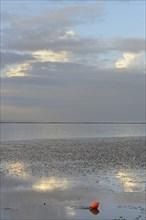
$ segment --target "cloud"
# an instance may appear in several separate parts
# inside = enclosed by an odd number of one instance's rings
[[[26,31],[24,34],[25,41],[21,39],[21,42],[16,42],[15,49],[9,52],[5,51],[2,51],[1,56],[1,66],[6,72],[11,64],[15,64],[20,65],[23,63],[29,63],[34,66],[34,63],[49,62],[58,63],[63,62],[67,64],[69,62],[76,63],[85,64],[96,66],[101,68],[114,66],[114,65],[118,68],[122,67],[129,68],[132,66],[139,67],[143,68],[142,55],[144,48],[144,41],[141,39],[133,39],[131,45],[128,47],[129,38],[125,39],[112,39],[108,41],[108,39],[88,38],[78,36],[78,39],[76,38],[77,34],[72,30],[60,33],[48,37],[46,43],[43,37],[44,33],[42,32],[39,37],[25,37]],[[115,62],[114,56],[119,56],[118,52],[123,52],[124,56],[123,58],[119,59]],[[62,39],[58,39],[61,35]],[[111,60],[111,54],[113,58]],[[14,41],[11,42],[14,44]],[[137,52],[130,52],[135,51]]]
[[[32,53],[32,56],[37,60],[34,62],[38,62],[36,61],[41,62],[67,62],[69,61],[69,57],[67,52],[65,51],[61,51],[57,53],[58,52],[54,52],[50,50],[38,50],[40,51],[36,51]]]
[[[9,68],[11,69],[4,74],[8,77],[14,77],[19,76],[20,77],[24,76],[28,76],[29,74],[25,72],[31,70],[31,65],[28,63],[23,63],[17,66],[18,67],[11,68]]]
[[[98,20],[100,16],[101,10],[97,3],[92,5],[73,5],[66,7],[62,7],[48,10],[43,13],[42,12],[37,15],[29,15],[24,17],[19,14],[12,15],[14,13],[2,12],[2,20],[4,24],[2,31],[3,32],[2,37],[2,48],[16,51],[31,51],[42,50],[47,49],[60,51],[65,46],[69,51],[72,43],[76,46],[75,41],[77,41],[77,35],[74,30],[71,29],[74,27],[82,24],[88,25],[86,24],[94,21],[92,20]],[[88,42],[85,41],[84,45],[88,45]],[[70,39],[74,41],[66,42]]]
[[[32,54],[30,53],[25,53],[21,54],[23,53],[14,52],[2,51],[1,54],[1,68],[3,69],[10,65],[19,64],[17,63],[22,63],[26,62],[30,60],[33,60]]]
[[[77,4],[75,5],[71,5],[69,6],[52,9],[45,10],[44,13],[39,14],[31,16],[29,14],[27,17],[23,17],[23,19],[21,15],[16,16],[16,14],[11,13],[11,14],[5,11],[2,12],[2,19],[4,23],[7,23],[10,27],[15,29],[19,28],[19,30],[30,29],[39,27],[43,26],[43,27],[52,29],[57,28],[61,29],[63,28],[67,28],[70,26],[75,26],[80,24],[84,24],[88,22],[90,22],[94,20],[96,21],[101,15],[102,10],[99,6],[99,4],[87,5],[79,4],[81,5]]]
[[[44,7],[47,3],[31,6],[29,10],[22,10],[21,3],[19,7],[11,9],[11,3],[7,13],[4,12],[2,19],[3,24],[2,27],[2,67],[6,73],[2,77],[2,91],[3,117],[13,119],[56,120],[93,120],[126,120],[139,119],[143,118],[144,112],[144,100],[145,96],[144,89],[145,84],[143,70],[142,54],[145,48],[145,40],[138,38],[107,38],[101,38],[101,35],[110,21],[103,23],[103,29],[99,27],[97,22],[94,27],[93,22],[100,20],[100,16],[103,11],[99,8],[98,4],[89,3],[83,4],[77,4],[72,2],[71,4],[61,4]],[[109,25],[106,32],[112,33]]]
[[[16,64],[37,62],[69,62],[84,63],[97,66],[107,67],[115,65],[115,54],[120,53],[139,53],[145,50],[145,42],[143,39],[133,38],[96,38],[96,30],[92,38],[84,35],[80,35],[75,28],[81,25],[87,25],[87,21],[89,23],[100,20],[100,16],[103,14],[103,10],[98,3],[94,4],[73,4],[69,5],[65,4],[58,7],[54,7],[38,10],[38,13],[28,13],[28,15],[29,16],[22,16],[22,14],[14,10],[15,14],[13,12],[8,12],[4,11],[2,14],[2,20],[3,24],[2,31],[2,47],[3,51],[7,51],[4,56],[2,54],[2,68],[6,68],[11,64]],[[28,12],[24,12],[25,15]]]
[[[53,31],[49,29],[42,26],[41,28],[34,29],[33,32],[28,30],[24,31],[25,30],[5,30],[4,36],[2,39],[3,43],[3,47],[2,45],[3,50],[7,50],[23,52],[27,53],[32,51],[41,50],[50,50],[58,52],[59,51],[64,51],[72,52],[80,54],[91,53],[98,53],[107,50],[106,45],[106,39],[105,42],[95,38],[83,37],[81,37],[74,32],[76,31],[70,30],[60,31],[58,30],[54,27]]]
[[[65,31],[67,32],[63,35],[58,37],[58,38],[63,40],[68,39],[74,39],[78,40],[78,38],[76,34],[73,30],[69,31]]]
[[[18,56],[18,59],[15,60],[15,55],[11,57],[10,61],[7,60],[8,64],[9,65],[3,64],[2,65],[7,67],[3,69],[3,75],[9,77],[19,77],[31,75],[31,69],[33,73],[36,66],[38,66],[39,70],[39,75],[40,73],[40,69],[43,71],[49,70],[54,71],[55,69],[55,65],[50,65],[50,63],[65,63],[70,61],[71,58],[70,58],[69,54],[65,51],[56,52],[49,50],[41,50],[37,51],[31,53],[29,57],[30,57],[30,61],[29,59],[28,62],[20,63],[19,65],[19,63],[25,56],[25,54],[21,57]],[[18,64],[11,68],[9,66],[13,63],[17,63]],[[42,66],[41,64],[42,63],[46,63],[44,64]],[[47,63],[49,63],[47,66],[45,64]],[[28,73],[29,70],[29,75]],[[36,71],[37,73],[37,70]]]
[[[133,53],[127,52],[123,54],[123,58],[118,59],[115,63],[115,67],[118,68],[138,68],[142,67],[142,60],[143,62],[142,58],[144,54],[142,53]]]
[[[33,63],[34,66],[30,72],[31,76],[19,77],[6,77],[2,79],[2,86],[1,91],[6,88],[8,92],[2,92],[3,118],[8,119],[6,118],[16,119],[18,118],[26,120],[32,119],[37,120],[62,120],[79,120],[86,121],[87,117],[91,121],[100,120],[124,120],[143,120],[145,113],[144,109],[145,99],[145,87],[144,74],[140,74],[140,70],[124,69],[102,69],[98,70],[93,68],[79,65],[68,63],[54,63],[57,64],[58,70],[55,74],[49,74],[49,67],[52,63],[44,63]],[[45,64],[46,70],[42,71],[42,69],[38,68],[39,64],[42,68]],[[36,78],[36,71],[41,73]],[[122,74],[116,74],[120,72]],[[64,69],[64,64],[65,66],[65,72]],[[71,68],[74,66],[75,69]],[[36,112],[34,112],[36,107]]]
[[[103,11],[101,7],[100,7],[98,3],[96,3],[91,5],[81,4],[80,5],[78,4],[62,8],[59,9],[55,11],[55,23],[58,22],[64,26],[67,25],[67,27],[76,25],[85,24],[89,23],[94,21],[94,22],[98,20],[101,16]],[[54,12],[51,13],[52,18],[54,18]]]
[[[139,53],[146,50],[145,46],[146,42],[144,39],[138,38],[114,38],[116,39],[111,39],[110,43],[111,47],[112,50],[116,50],[121,51],[133,53]]]
[[[8,24],[7,28],[3,28],[2,47],[3,50],[10,50],[16,53],[24,53],[23,57],[17,55],[18,63],[22,63],[21,58],[25,58],[26,54],[31,54],[30,61],[34,59],[38,62],[68,62],[75,61],[78,63],[87,63],[91,65],[101,65],[108,66],[109,62],[101,64],[101,60],[103,57],[109,59],[109,57],[112,57],[115,52],[117,53],[121,52],[126,53],[139,53],[144,51],[145,46],[145,42],[143,39],[133,38],[114,38],[110,39],[106,38],[102,39],[97,37],[79,36],[79,34],[75,32],[73,27],[92,21],[92,19],[98,20],[102,11],[97,4],[92,5],[85,5],[83,6],[79,5],[57,8],[50,10],[50,9],[46,12],[26,17],[19,17],[12,15],[12,13],[8,16],[4,16],[3,20]],[[114,65],[114,61],[112,61],[112,65]],[[26,62],[27,58],[23,61]],[[4,65],[2,60],[3,67]]]

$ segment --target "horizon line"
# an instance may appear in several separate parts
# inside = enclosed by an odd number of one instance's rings
[[[93,122],[87,121],[81,122],[83,121],[74,121],[76,122],[70,121],[0,121],[0,123],[21,123],[36,124],[146,124],[146,122],[120,122],[116,121],[118,122],[104,121],[99,121]]]

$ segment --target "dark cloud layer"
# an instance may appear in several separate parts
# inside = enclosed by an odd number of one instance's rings
[[[15,107],[15,111],[20,111],[22,108],[30,110],[30,114],[32,114],[31,109],[33,106],[37,109],[41,109],[42,113],[38,118],[43,121],[48,114],[49,119],[56,120],[64,120],[68,118],[71,120],[75,120],[86,121],[87,117],[89,121],[112,120],[137,120],[141,121],[144,120],[145,114],[144,110],[145,96],[145,88],[144,75],[140,73],[123,72],[113,71],[114,70],[97,72],[91,69],[89,77],[89,72],[78,73],[78,79],[73,77],[74,73],[69,75],[62,72],[57,74],[55,78],[43,77],[21,77],[3,78],[2,83],[2,105]],[[23,113],[23,118],[27,120],[28,116]],[[7,93],[7,91],[11,91],[11,93]]]
[[[33,60],[33,58],[31,54],[26,53],[22,54],[14,52],[6,52],[2,51],[1,54],[1,68],[4,68],[8,66],[9,65],[16,64],[28,61]]]
[[[146,49],[145,47],[146,41],[143,39],[129,38],[125,39],[123,38],[119,38],[117,39],[113,39],[113,50],[117,50],[125,52],[125,51],[128,52],[132,52],[137,53],[145,50]]]

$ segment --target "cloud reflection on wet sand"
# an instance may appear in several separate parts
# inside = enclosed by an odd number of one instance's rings
[[[116,177],[118,180],[122,182],[124,188],[124,192],[140,192],[144,191],[145,185],[144,187],[144,182],[142,182],[142,180],[138,174],[138,173],[135,172],[135,173],[130,172],[130,170],[121,170],[117,173]]]
[[[4,172],[6,175],[12,177],[22,179],[22,181],[28,182],[29,186],[29,188],[30,188],[36,191],[52,191],[57,189],[62,190],[64,190],[71,187],[70,186],[75,182],[73,179],[63,177],[51,176],[48,177],[44,176],[40,173],[40,176],[33,176],[32,174],[32,170],[29,164],[25,163],[21,161],[13,162],[15,161],[8,161],[10,162],[1,163],[1,167]],[[145,182],[144,184],[143,178],[140,174],[140,171],[133,169],[134,170],[124,169],[119,169],[117,173],[115,175],[113,172],[112,177],[110,172],[110,180],[112,183],[112,179],[116,179],[116,186],[118,186],[120,182],[121,184],[122,182],[123,191],[126,192],[140,192],[144,191],[145,187]],[[36,168],[37,168],[38,164],[35,164]],[[77,183],[79,181],[76,181],[76,185]]]
[[[29,175],[26,171],[25,164],[19,161],[20,162],[8,162],[5,166],[8,171],[9,175],[16,175],[17,177],[24,178],[28,178]]]
[[[37,191],[52,191],[56,189],[64,190],[68,188],[69,183],[67,179],[65,178],[58,178],[51,177],[47,178],[42,178],[34,183],[32,186],[33,189]]]

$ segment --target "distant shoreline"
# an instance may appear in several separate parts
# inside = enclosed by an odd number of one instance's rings
[[[77,142],[75,143],[82,142],[86,143],[89,142],[114,142],[119,140],[120,141],[124,140],[124,139],[128,141],[137,140],[141,140],[145,141],[146,140],[146,136],[142,135],[140,135],[135,136],[109,136],[91,137],[77,137],[59,138],[47,138],[41,139],[41,138],[23,139],[19,139],[13,140],[15,139],[9,140],[5,140],[7,139],[1,140],[0,141],[1,144],[13,143],[11,144],[20,143],[30,143],[30,144],[34,142],[45,143],[55,142],[56,143],[62,141],[66,143],[69,142]]]
[[[146,122],[87,122],[89,121],[85,122],[69,122],[49,121],[45,122],[41,121],[35,122],[37,121],[32,122],[34,121],[11,121],[13,122],[9,121],[1,121],[0,123],[3,124],[23,124],[21,123],[26,124],[146,124]]]

